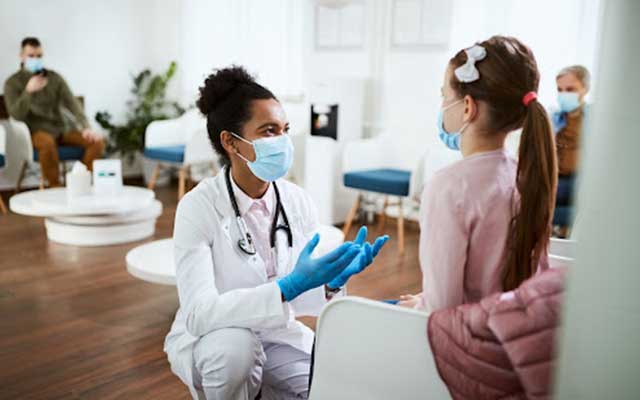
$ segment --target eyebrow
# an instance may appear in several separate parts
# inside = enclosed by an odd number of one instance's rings
[[[267,122],[269,123],[262,124],[262,125],[258,127],[258,129],[262,129],[267,127],[272,126],[278,127],[281,124],[274,122]],[[288,122],[284,125],[285,129],[291,125]]]

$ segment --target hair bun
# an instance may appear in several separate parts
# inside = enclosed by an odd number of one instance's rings
[[[230,67],[216,70],[205,79],[204,85],[199,88],[199,97],[196,104],[199,109],[204,115],[208,114],[227,98],[238,86],[256,84],[255,79],[248,73],[244,67],[238,66],[232,66]]]

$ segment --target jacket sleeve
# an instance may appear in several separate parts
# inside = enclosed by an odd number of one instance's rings
[[[4,97],[7,110],[10,116],[21,121],[25,120],[29,112],[31,105],[31,94],[26,91],[24,87],[19,87],[15,81],[7,80],[4,87]]]
[[[189,192],[179,204],[176,214],[174,230],[174,253],[176,269],[176,277],[180,306],[185,310],[187,331],[194,336],[199,337],[218,329],[230,327],[238,327],[252,329],[277,328],[285,326],[288,320],[288,307],[282,302],[279,288],[275,282],[268,283],[252,288],[230,290],[222,294],[217,291],[214,272],[214,250],[217,244],[213,242],[212,227],[216,222],[211,204],[201,192]],[[236,262],[233,260],[219,260],[215,262]]]
[[[81,105],[77,99],[74,96],[65,80],[62,76],[58,75],[60,82],[60,98],[62,105],[70,111],[74,116],[79,124],[84,128],[88,128],[89,124]]]
[[[444,175],[436,175],[425,190],[421,204],[422,209],[420,219],[421,231],[419,249],[420,264],[423,274],[423,301],[422,308],[429,312],[456,306],[463,303],[464,289],[464,271],[466,263],[469,235],[464,219],[464,206],[462,202],[464,197],[458,187],[452,187]]]

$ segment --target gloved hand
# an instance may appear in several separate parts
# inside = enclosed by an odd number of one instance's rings
[[[291,301],[301,294],[309,290],[323,285],[332,280],[346,268],[347,268],[360,252],[361,246],[350,242],[346,242],[331,252],[317,259],[312,259],[311,255],[319,242],[320,237],[317,233],[307,244],[301,252],[294,268],[292,272],[277,281],[284,298],[287,301]]]
[[[366,267],[370,265],[381,249],[388,240],[389,239],[388,235],[381,236],[376,239],[373,245],[365,241],[368,233],[366,226],[362,226],[359,231],[354,242],[354,244],[361,246],[361,250],[357,257],[352,261],[350,265],[341,272],[337,277],[326,285],[331,289],[337,289],[345,285],[350,277],[363,271]]]

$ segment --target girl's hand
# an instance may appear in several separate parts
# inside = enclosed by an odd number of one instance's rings
[[[420,304],[422,295],[420,292],[420,294],[412,295],[401,295],[400,298],[398,305],[399,306],[407,308],[416,308],[416,306]]]

